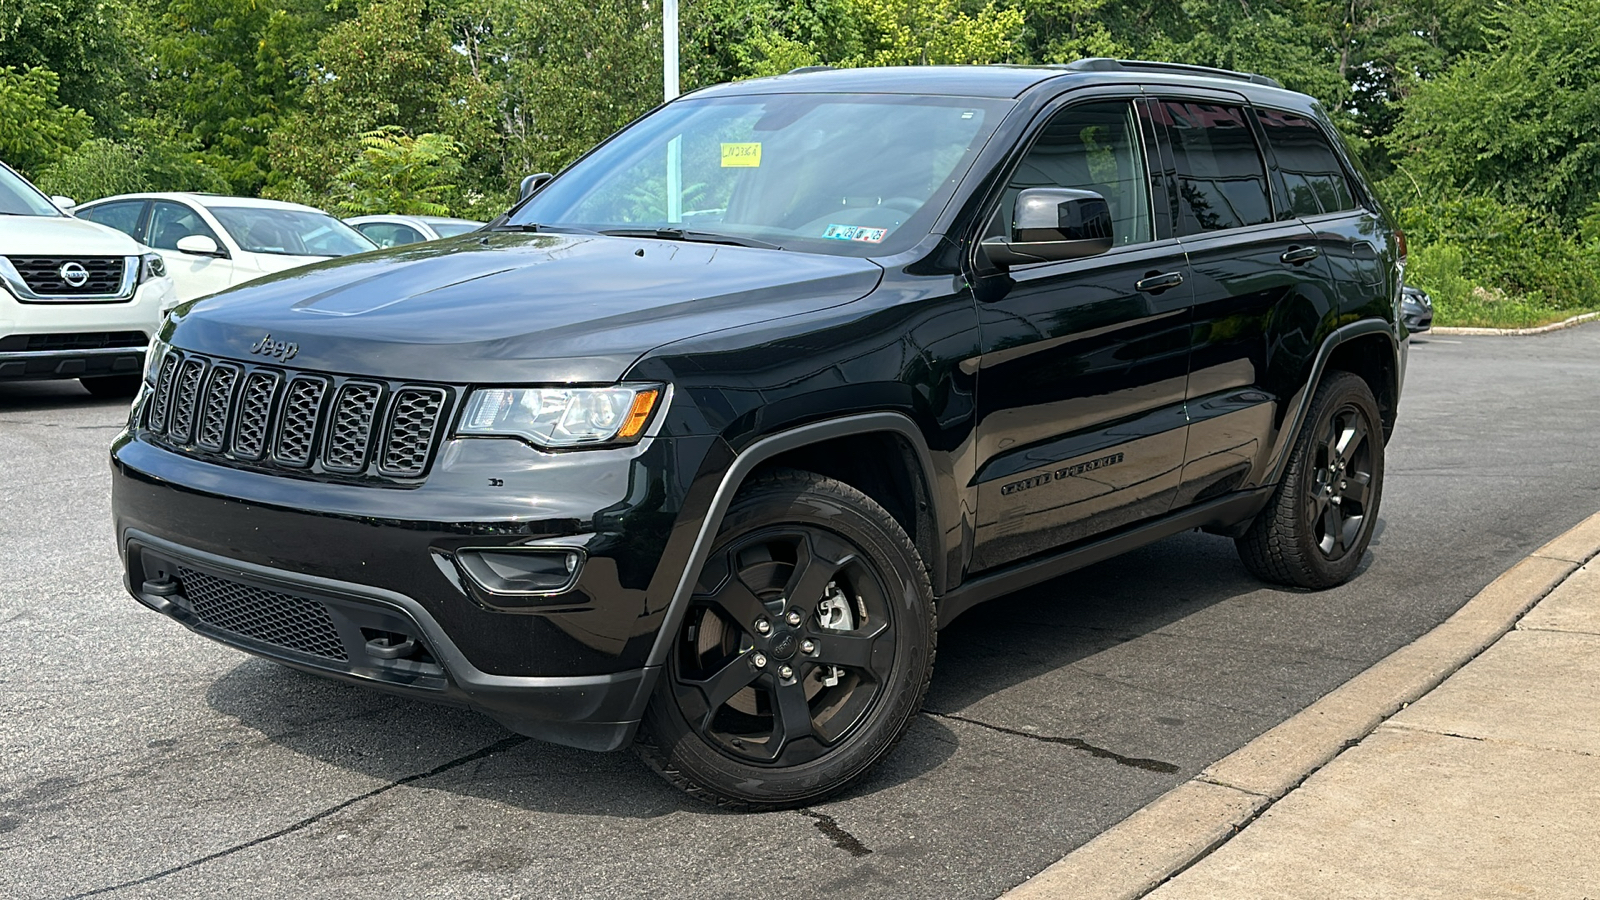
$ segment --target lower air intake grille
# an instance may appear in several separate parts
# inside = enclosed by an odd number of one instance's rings
[[[321,603],[229,581],[180,566],[178,570],[182,592],[197,619],[215,628],[289,650],[339,661],[347,661],[345,648],[331,617]]]

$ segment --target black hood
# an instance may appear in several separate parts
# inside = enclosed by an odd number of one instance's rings
[[[460,383],[611,382],[652,347],[716,330],[826,308],[859,299],[875,287],[883,270],[868,260],[711,244],[584,235],[499,233],[478,234],[334,260],[271,276],[195,302],[175,315],[167,338],[179,347],[250,362],[265,358],[250,351],[270,335],[270,346],[295,345],[290,367],[384,378]]]

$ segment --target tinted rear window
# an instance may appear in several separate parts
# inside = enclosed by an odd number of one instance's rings
[[[1284,183],[1286,209],[1280,211],[1280,218],[1317,215],[1354,209],[1357,205],[1346,174],[1326,135],[1317,123],[1299,115],[1273,110],[1260,110],[1258,114]]]

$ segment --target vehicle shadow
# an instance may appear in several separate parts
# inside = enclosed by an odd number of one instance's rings
[[[1006,712],[993,698],[1022,685],[1023,700],[1048,704],[1057,714],[1092,708],[1107,731],[1135,734],[1142,711],[1117,705],[1173,698],[1237,713],[1265,724],[1294,712],[1370,663],[1341,658],[1338,638],[1320,643],[1310,620],[1335,613],[1305,599],[1313,592],[1264,584],[1249,573],[1238,559],[1231,540],[1189,532],[979,606],[941,631],[936,674],[924,708],[937,715],[959,715],[974,707]],[[1352,579],[1357,580],[1376,560],[1384,523],[1380,516],[1372,544]],[[1099,698],[1081,701],[1049,695],[1062,689],[1099,693]],[[1071,734],[1079,722],[1046,720],[1045,727]],[[1050,686],[1027,687],[1034,679]],[[1140,641],[1139,649],[1118,649]]]
[[[529,812],[648,819],[682,811],[713,813],[713,808],[692,799],[660,778],[630,749],[600,754],[522,738],[477,712],[390,695],[366,687],[327,680],[259,659],[250,659],[211,683],[206,700],[212,708],[292,753],[388,782],[420,780],[428,789],[505,804]],[[901,751],[845,796],[872,794],[935,769],[955,752],[957,742],[945,724],[919,716],[907,741],[917,747]]]
[[[100,409],[125,411],[131,399],[106,400],[94,398],[75,380],[49,380],[43,381],[0,382],[0,414],[14,412],[50,411],[68,409]]]
[[[980,606],[941,632],[935,676],[921,714],[900,746],[843,799],[868,796],[913,781],[938,769],[958,751],[968,709],[1007,692],[1048,718],[1051,688],[1028,683],[1063,677],[1082,662],[1242,598],[1265,607],[1281,628],[1295,628],[1293,611],[1302,592],[1270,588],[1248,575],[1228,540],[1192,534],[1170,539]],[[389,782],[415,777],[498,744],[498,751],[426,778],[428,789],[484,799],[530,811],[649,819],[679,811],[711,811],[664,782],[631,752],[593,753],[520,738],[478,713],[389,695],[365,687],[326,680],[253,658],[211,683],[206,699],[215,710],[293,753]],[[1227,707],[1237,683],[1262,680],[1250,667],[1272,665],[1271,653],[1224,648],[1214,651],[1241,666],[1232,683],[1194,683],[1188,693]],[[1281,701],[1297,709],[1346,678],[1338,667],[1303,681]],[[1186,774],[1215,757],[1210,747],[1195,746],[1196,759],[1169,755]],[[1251,716],[1239,726],[1253,734],[1275,723],[1281,713],[1271,709]],[[1131,735],[1139,733],[1134,718],[1155,716],[1153,711],[1119,707]],[[1073,734],[1080,725],[1066,709],[1066,720],[1047,720],[1047,730]],[[1008,731],[1002,703],[1000,722],[987,707],[975,723]],[[1145,653],[1140,665],[1158,669],[1167,664],[1157,654]],[[1142,740],[1130,736],[1131,751],[1144,749]],[[1273,617],[1271,607],[1290,611]]]

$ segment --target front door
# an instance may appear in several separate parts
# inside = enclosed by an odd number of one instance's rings
[[[1191,293],[1183,250],[1156,219],[1152,191],[1165,203],[1161,186],[1152,184],[1144,153],[1148,130],[1131,98],[1076,103],[1051,116],[1015,167],[986,234],[1008,230],[1012,200],[1025,187],[1061,187],[1095,191],[1106,198],[1113,214],[1114,249],[1088,259],[1014,267],[1007,272],[976,275],[982,348],[977,381],[977,519],[971,568],[975,572],[1050,552],[1062,546],[1169,510],[1178,485],[1187,434],[1184,403],[1188,363]]]
[[[225,289],[236,282],[235,263],[231,258],[196,255],[177,250],[177,241],[189,235],[204,235],[216,241],[219,248],[225,247],[219,236],[205,223],[198,213],[186,205],[162,200],[154,203],[145,243],[162,256],[173,279],[178,301],[186,301]]]

